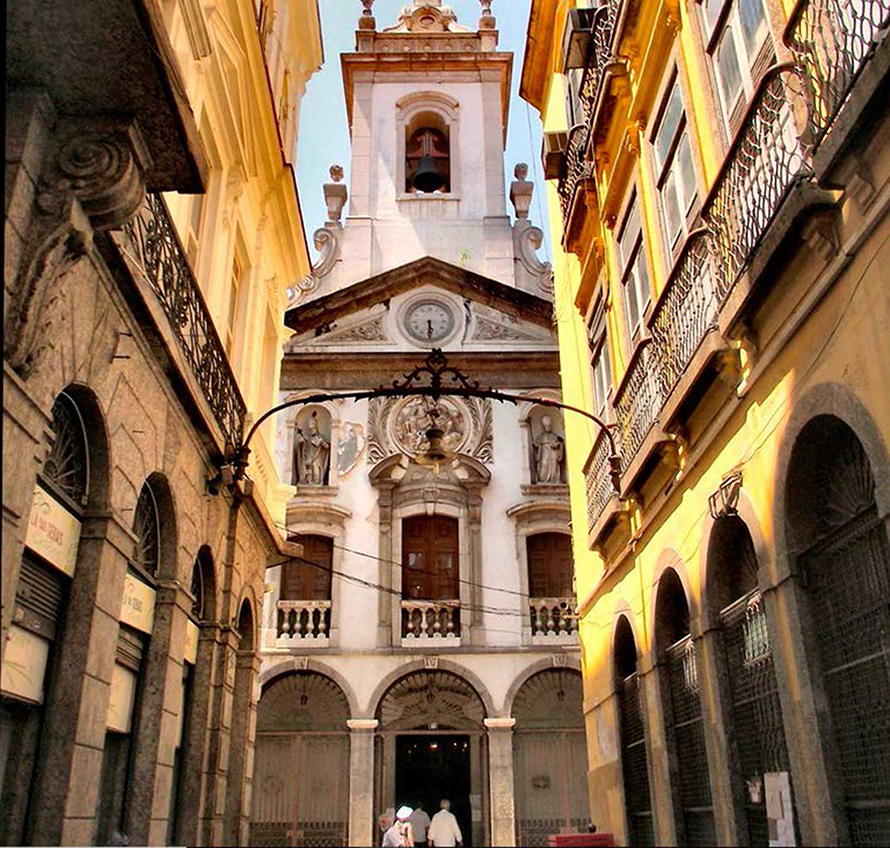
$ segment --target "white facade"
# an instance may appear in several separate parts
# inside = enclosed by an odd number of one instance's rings
[[[503,148],[511,56],[497,52],[493,18],[482,17],[478,34],[448,29],[447,7],[418,2],[403,15],[401,31],[376,33],[363,18],[358,53],[344,57],[347,94],[352,93],[353,155],[346,222],[338,221],[347,195],[338,181],[324,186],[331,219],[316,238],[323,252],[312,275],[294,293],[286,322],[296,331],[285,348],[280,401],[388,386],[420,364],[435,346],[472,379],[527,398],[515,406],[471,397],[439,400],[437,422],[456,457],[433,468],[414,461],[427,447],[420,398],[340,399],[293,407],[277,417],[276,457],[282,478],[295,484],[287,509],[287,534],[332,539],[330,598],[283,598],[282,565],[268,570],[262,633],[262,679],[266,692],[291,673],[321,675],[338,686],[349,709],[348,844],[372,844],[378,814],[403,802],[399,735],[467,734],[471,761],[466,814],[474,841],[514,845],[523,819],[543,820],[559,792],[586,809],[584,735],[570,753],[578,768],[549,764],[553,777],[534,776],[542,790],[526,800],[513,763],[513,702],[523,685],[541,671],[581,669],[571,589],[558,598],[533,598],[527,559],[527,538],[545,532],[569,537],[567,491],[560,473],[540,481],[536,451],[561,453],[562,415],[535,402],[535,398],[558,400],[558,354],[549,295],[549,268],[534,257],[535,228],[526,220],[531,187],[520,170],[512,192],[517,213],[515,228],[506,212]],[[455,598],[409,599],[403,546],[406,523],[418,515],[455,519],[459,576]],[[451,191],[427,194],[399,190],[406,187],[405,142],[417,113],[447,120],[451,145]],[[393,709],[385,699],[416,672],[464,682],[479,700],[478,714],[466,701],[456,718],[438,702],[412,724],[398,717],[417,693],[412,690]],[[254,823],[269,828],[283,814],[274,805],[274,751],[258,746]],[[332,845],[339,837],[333,790],[323,799],[309,796],[289,807],[294,833],[324,819]],[[329,461],[322,475],[295,459],[317,428]],[[331,740],[346,731],[316,715],[300,726]],[[436,40],[448,39],[447,58],[430,71]],[[567,714],[581,726],[580,677]],[[577,773],[576,787],[564,787],[566,769]],[[332,740],[328,762],[345,756]],[[430,704],[440,690],[426,677]],[[261,698],[259,734],[272,733],[264,722]],[[457,710],[460,693],[442,701]],[[414,58],[404,70],[406,44]],[[553,833],[568,824],[553,819]]]

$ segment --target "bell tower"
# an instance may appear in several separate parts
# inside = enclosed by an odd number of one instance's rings
[[[520,168],[509,193],[517,210],[515,227],[507,211],[504,155],[514,54],[497,50],[498,34],[490,0],[481,0],[481,15],[475,30],[458,22],[454,9],[438,0],[417,0],[402,8],[397,24],[378,30],[371,0],[362,0],[364,10],[358,22],[355,52],[340,56],[352,149],[347,203],[343,203],[344,186],[329,184],[324,191],[337,211],[315,238],[322,255],[311,278],[302,285],[304,294],[329,293],[427,256],[455,265],[500,283],[548,297],[549,267],[534,254],[544,234],[526,218],[532,186]]]

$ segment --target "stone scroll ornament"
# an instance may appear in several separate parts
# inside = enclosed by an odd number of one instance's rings
[[[543,293],[551,295],[553,291],[553,276],[551,263],[539,260],[537,253],[543,243],[544,235],[542,230],[532,224],[528,217],[534,190],[534,183],[528,180],[528,164],[519,162],[514,169],[514,179],[510,188],[510,198],[515,210],[516,219],[513,232],[514,256],[537,284]]]
[[[430,422],[428,410],[422,398],[397,399],[393,398],[372,398],[369,403],[368,426],[368,458],[370,463],[375,464],[390,456],[401,453],[413,456],[423,453],[428,447],[425,434]],[[444,431],[443,446],[447,449],[468,455],[484,463],[491,463],[493,459],[493,427],[491,401],[475,398],[462,399],[444,398],[439,400],[437,423]]]
[[[62,314],[62,303],[65,296],[63,280],[79,260],[91,251],[94,231],[117,228],[136,216],[146,197],[141,171],[149,159],[143,140],[135,125],[112,120],[90,121],[67,119],[57,127],[58,143],[43,168],[39,182],[34,213],[31,218],[19,267],[13,280],[9,281],[4,329],[4,358],[22,379],[26,379],[36,371],[53,343]]]

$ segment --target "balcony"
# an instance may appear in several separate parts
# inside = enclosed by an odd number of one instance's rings
[[[149,194],[139,214],[124,227],[124,236],[116,242],[132,271],[138,288],[150,288],[143,296],[163,339],[172,335],[177,350],[171,352],[180,369],[189,372],[185,381],[197,388],[219,430],[222,443],[218,448],[223,452],[241,444],[246,414],[246,407],[209,310],[197,283],[164,201],[160,194]]]
[[[308,601],[290,600],[279,600],[277,606],[277,647],[290,647],[314,645],[323,646],[328,645],[331,623],[331,600],[312,600]]]
[[[650,337],[637,351],[616,394],[615,410],[619,428],[623,493],[628,493],[655,447],[666,438],[663,431],[677,418],[684,401],[715,355],[729,348],[723,333],[738,323],[773,252],[790,232],[799,227],[800,215],[837,202],[816,184],[821,145],[839,149],[854,125],[867,120],[867,103],[890,67],[890,44],[882,44],[882,34],[890,23],[890,0],[866,0],[854,6],[837,0],[801,0],[790,20],[785,39],[795,54],[795,62],[773,66],[761,81],[702,210],[700,229],[690,235],[648,322]],[[591,547],[597,542],[612,513],[620,512],[610,494],[604,441],[601,437],[594,445],[585,469]],[[855,83],[868,77],[867,91],[853,93]],[[853,117],[843,111],[850,104]]]
[[[418,646],[422,644],[428,646],[458,646],[460,642],[460,600],[431,601],[403,599],[401,603],[402,619],[401,633],[403,646]]]
[[[578,638],[577,622],[574,616],[575,598],[529,598],[530,621],[533,644],[553,644],[576,643]]]

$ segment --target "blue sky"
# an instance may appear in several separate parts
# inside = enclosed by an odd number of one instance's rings
[[[350,147],[339,57],[341,53],[354,51],[354,34],[362,7],[360,0],[319,0],[323,31],[325,66],[310,81],[302,103],[297,162],[297,174],[305,228],[311,244],[311,235],[327,219],[321,185],[329,180],[328,169],[332,163],[342,163],[349,181]],[[519,98],[518,89],[522,66],[530,0],[493,0],[492,10],[496,17],[500,35],[499,50],[514,53],[513,86],[505,161],[508,192],[514,164],[526,161],[530,167],[529,178],[536,182],[536,195],[530,215],[532,222],[544,230],[546,259],[550,259],[549,228],[546,220],[547,208],[542,192],[540,155],[541,141],[541,126],[538,114]],[[399,10],[411,0],[376,0],[373,9],[379,30],[397,23]],[[461,24],[476,29],[481,9],[478,0],[445,0],[455,11]]]

